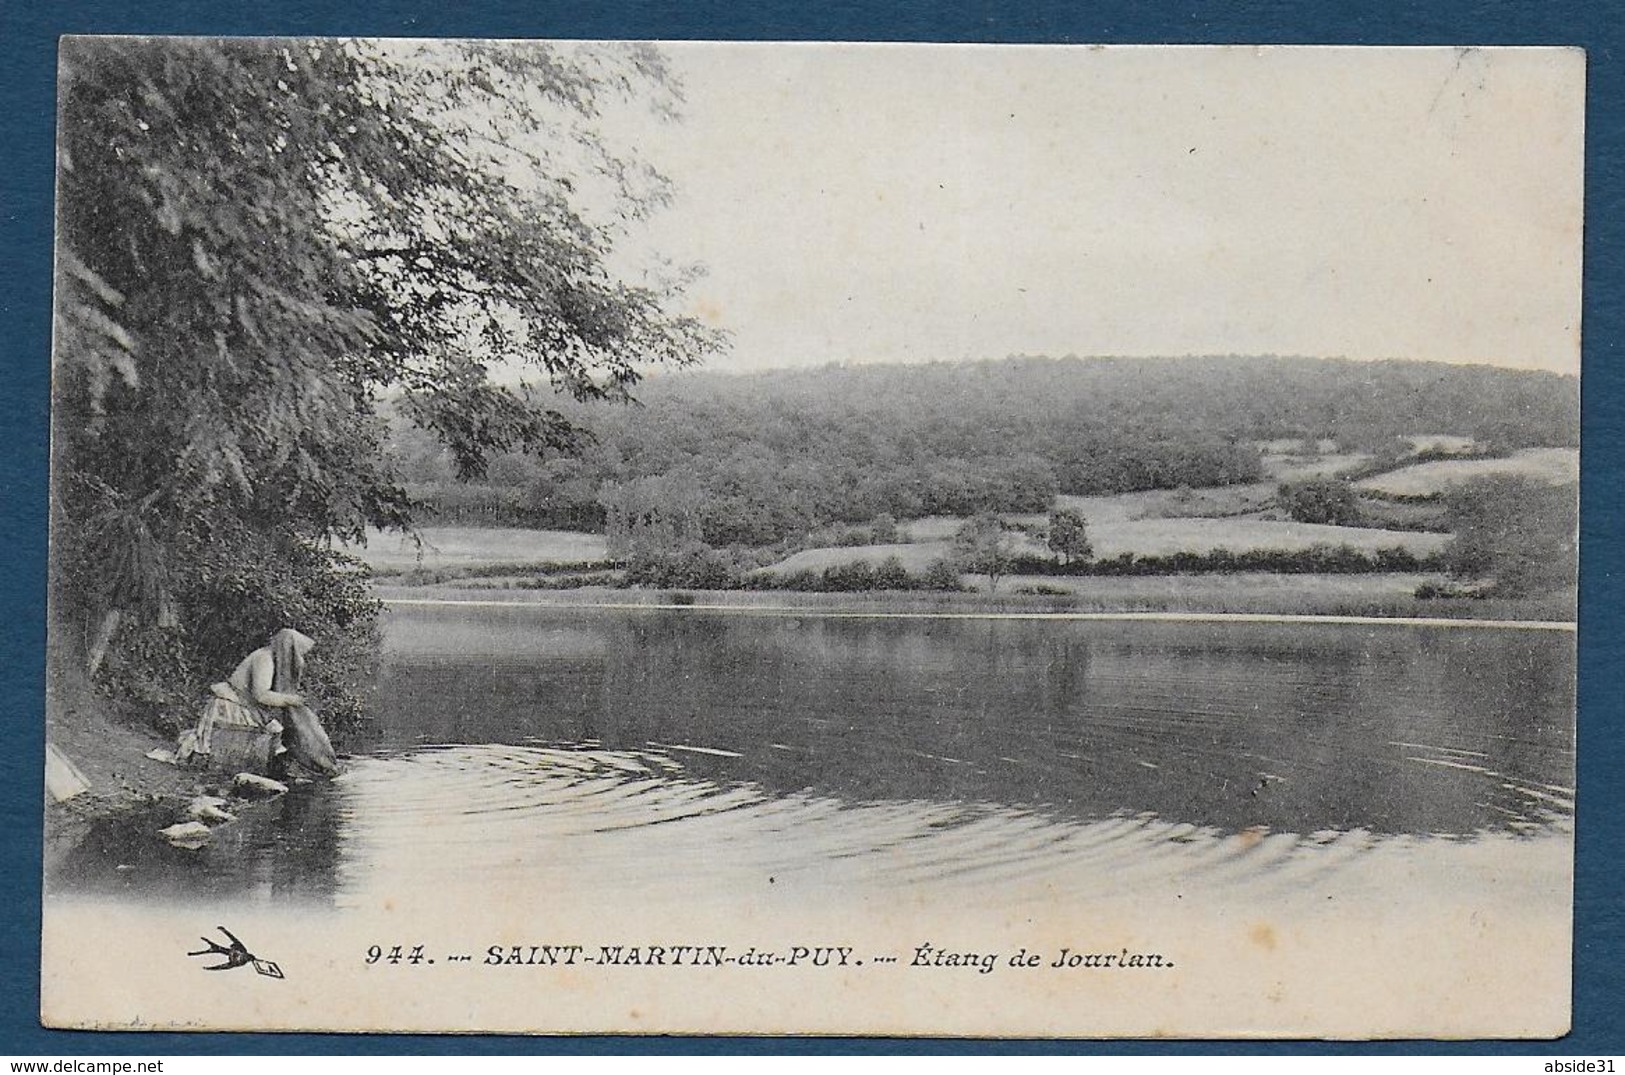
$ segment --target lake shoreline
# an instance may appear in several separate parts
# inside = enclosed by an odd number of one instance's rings
[[[1367,576],[1257,575],[1147,577],[1103,580],[1093,591],[1063,595],[932,591],[819,593],[795,591],[685,590],[597,587],[529,589],[481,579],[482,585],[439,584],[414,586],[373,583],[373,592],[387,607],[504,605],[609,610],[680,611],[866,619],[1023,619],[1213,623],[1311,623],[1574,631],[1573,602],[1562,595],[1523,599],[1422,599],[1401,591],[1411,576],[1386,577],[1388,593],[1361,593],[1377,580]],[[46,737],[88,777],[92,789],[64,802],[46,802],[44,839],[47,869],[60,849],[72,846],[93,824],[139,811],[172,809],[178,816],[190,799],[206,790],[208,775],[146,758],[147,750],[174,745],[153,732],[120,722],[88,684],[57,683]]]
[[[43,834],[44,870],[47,880],[55,866],[96,824],[145,812],[173,814],[176,821],[184,820],[185,805],[206,790],[204,773],[153,760],[146,753],[154,749],[173,749],[174,743],[149,730],[116,719],[109,713],[110,705],[90,691],[87,683],[83,691],[62,691],[75,695],[72,699],[56,698],[46,723],[46,741],[66,756],[86,779],[89,788],[59,803],[46,796]]]
[[[679,609],[877,617],[1014,617],[1094,619],[1164,619],[1169,621],[1378,623],[1392,621],[1426,624],[1535,624],[1551,629],[1575,629],[1575,604],[1569,593],[1527,598],[1418,598],[1412,575],[1338,576],[1239,573],[1227,575],[1151,576],[1086,580],[1075,592],[1055,594],[918,591],[819,592],[780,590],[716,590],[591,586],[543,589],[511,584],[503,580],[460,581],[427,585],[373,584],[373,594],[388,605],[433,604],[541,605],[550,607]]]
[[[188,821],[187,807],[201,794],[230,798],[231,772],[183,767],[148,756],[152,750],[175,751],[176,741],[146,726],[117,717],[113,703],[96,691],[83,671],[59,660],[52,669],[45,741],[67,758],[89,786],[70,798],[57,802],[46,793],[43,814],[43,875],[47,881],[58,863],[97,825],[147,815],[159,820],[151,830],[151,840],[162,841],[157,830],[168,824]],[[251,799],[233,799],[231,811],[239,817],[261,805]]]

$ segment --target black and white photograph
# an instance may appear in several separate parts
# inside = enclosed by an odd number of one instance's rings
[[[46,1027],[92,1029],[1060,1038],[1560,1038],[1571,1026],[1585,54],[1566,48],[1139,46],[77,36],[61,39],[58,72],[41,1008]]]

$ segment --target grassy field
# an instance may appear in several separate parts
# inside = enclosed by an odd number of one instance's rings
[[[1037,576],[1012,576],[999,582],[1000,591],[1018,592],[1039,587],[1064,591],[1084,608],[1129,611],[1154,611],[1172,608],[1245,613],[1340,610],[1417,605],[1414,594],[1417,585],[1439,576],[1414,573],[1378,573],[1354,575],[1291,575],[1257,572],[1228,574],[1061,578]]]
[[[1181,552],[1204,554],[1220,548],[1235,552],[1248,550],[1301,551],[1316,545],[1349,546],[1368,554],[1380,549],[1403,548],[1421,558],[1441,551],[1450,538],[1445,534],[1334,526],[1254,518],[1129,518],[1122,502],[1126,497],[1097,499],[1115,501],[1113,511],[1090,514],[1087,506],[1082,509],[1089,521],[1089,534],[1097,558],[1113,558],[1129,552],[1137,556],[1165,556]],[[933,560],[949,555],[952,535],[964,520],[940,516],[910,522],[904,528],[916,542],[912,544],[830,547],[804,550],[770,567],[778,573],[812,570],[862,561],[875,565],[895,554],[910,571],[922,571]],[[1047,557],[1051,555],[1040,541],[1017,533],[1012,537],[1016,552]]]
[[[607,556],[605,536],[568,531],[429,526],[420,529],[421,547],[409,537],[369,530],[367,545],[346,549],[380,574],[419,570],[483,568],[501,564],[535,564],[580,563],[604,560]]]
[[[1261,515],[1273,507],[1278,485],[1273,482],[1258,482],[1218,487],[1175,490],[1155,490],[1106,496],[1058,496],[1055,507],[1079,511],[1092,526],[1122,521],[1173,518],[1226,518]],[[1045,516],[1031,516],[1032,521],[1043,523]]]
[[[1560,448],[1524,449],[1506,458],[1431,461],[1374,476],[1355,483],[1357,489],[1378,494],[1412,497],[1437,495],[1452,485],[1478,477],[1496,474],[1514,474],[1556,485],[1578,482],[1579,458],[1577,449]]]
[[[940,540],[903,544],[887,544],[841,547],[825,547],[803,550],[771,566],[770,570],[781,575],[804,571],[820,571],[828,567],[864,561],[877,566],[891,556],[897,557],[908,571],[916,573],[924,572],[934,560],[947,557],[951,550],[949,542]]]
[[[1058,495],[1052,507],[1076,511],[1085,517],[1092,533],[1097,526],[1126,521],[1171,518],[1220,518],[1259,514],[1270,506],[1276,494],[1276,484],[1261,482],[1220,487],[1179,490],[1153,490],[1104,496]],[[965,519],[957,516],[929,516],[899,524],[899,530],[912,541],[950,541]],[[1047,525],[1048,513],[1002,515],[1010,523],[1039,530]]]
[[[836,609],[1004,610],[1109,613],[1163,612],[1436,617],[1569,620],[1573,618],[1573,592],[1527,601],[1416,598],[1415,590],[1422,581],[1442,581],[1438,575],[1389,573],[1330,574],[1239,572],[1148,576],[1016,576],[1001,580],[997,594],[936,592],[816,594],[780,592],[706,594],[706,601],[762,607],[811,605]],[[1274,502],[1277,480],[1342,471],[1365,461],[1363,456],[1280,457],[1270,464],[1271,481],[1208,489],[1159,490],[1100,497],[1061,496],[1054,505],[1084,514],[1096,558],[1165,557],[1180,553],[1300,552],[1316,546],[1347,546],[1367,554],[1399,547],[1420,558],[1440,553],[1452,538],[1446,533],[1308,524],[1284,520]],[[546,569],[605,561],[608,553],[603,535],[544,530],[426,527],[420,531],[422,545],[398,535],[371,534],[367,545],[352,550],[374,569],[380,596],[608,604],[659,604],[673,596],[658,589],[618,588],[619,572],[594,569],[560,574]],[[1378,500],[1383,494],[1426,495],[1478,474],[1513,471],[1560,483],[1577,477],[1577,452],[1547,449],[1521,452],[1506,459],[1437,461],[1408,467],[1358,483],[1374,497],[1367,504],[1400,510],[1408,505]],[[936,516],[899,522],[899,543],[803,549],[764,569],[783,576],[865,561],[875,568],[893,556],[916,576],[952,554],[952,540],[964,518]],[[1048,513],[1004,517],[1027,532],[1011,533],[1013,552],[1050,557],[1042,539]],[[962,576],[970,585],[986,587],[981,576]]]
[[[1370,462],[1371,455],[1356,453],[1330,453],[1319,455],[1266,454],[1261,457],[1263,465],[1272,482],[1300,481],[1313,478],[1331,477],[1353,470]]]
[[[1271,508],[1277,491],[1276,483],[1260,482],[1219,487],[1176,490],[1153,490],[1104,496],[1058,495],[1053,508],[1074,510],[1085,517],[1092,531],[1099,525],[1148,519],[1185,518],[1227,518],[1262,514]],[[950,541],[965,519],[956,516],[929,516],[899,524],[899,530],[913,542]],[[1002,515],[1007,522],[1037,530],[1047,526],[1048,513]]]
[[[1090,526],[1089,532],[1097,558],[1111,558],[1128,552],[1140,556],[1164,556],[1180,552],[1203,553],[1222,548],[1235,552],[1247,550],[1300,551],[1316,545],[1349,546],[1368,553],[1387,548],[1403,548],[1420,557],[1441,551],[1450,535],[1315,524],[1252,518],[1164,518],[1114,521]]]
[[[1204,554],[1216,549],[1298,551],[1317,545],[1348,545],[1365,552],[1401,546],[1419,557],[1440,551],[1449,535],[1298,523],[1257,517],[1168,517],[1181,510],[1227,510],[1244,507],[1269,494],[1263,485],[1186,492],[1162,491],[1107,497],[1063,497],[1061,503],[1084,512],[1097,557],[1108,558],[1131,552],[1138,556],[1164,556],[1180,552]],[[422,546],[401,535],[372,533],[366,545],[350,549],[382,577],[412,572],[453,578],[458,574],[511,568],[516,576],[529,567],[602,561],[608,556],[603,535],[563,531],[428,526],[420,531]],[[910,572],[923,572],[934,561],[950,555],[952,537],[964,519],[936,515],[902,525],[910,540],[906,543],[807,549],[771,566],[774,572],[820,571],[827,567],[865,561],[875,566],[895,555]],[[1013,533],[1016,552],[1048,557],[1049,552],[1038,538]],[[1011,521],[1041,527],[1045,516],[1014,517]]]
[[[1244,573],[1151,576],[1012,577],[1001,580],[996,594],[931,592],[814,594],[771,591],[706,593],[699,602],[754,607],[806,607],[835,610],[977,612],[1186,613],[1455,617],[1490,619],[1573,620],[1573,591],[1529,601],[1415,598],[1417,584],[1440,577],[1414,573],[1292,574]],[[679,600],[669,591],[588,584],[554,591],[525,588],[535,578],[518,569],[508,576],[503,565],[575,563],[604,559],[603,537],[569,532],[430,527],[424,532],[426,569],[418,566],[415,547],[395,536],[376,538],[362,552],[380,576],[374,590],[383,598],[514,601],[576,605],[661,604]],[[1314,526],[1255,519],[1128,519],[1122,509],[1112,519],[1091,527],[1098,553],[1109,556],[1125,550],[1145,555],[1216,548],[1303,548],[1318,542],[1371,549],[1404,546],[1419,554],[1435,551],[1449,539],[1446,535]],[[811,571],[864,559],[875,566],[893,554],[916,574],[949,551],[948,540],[804,550],[774,566],[777,572]],[[960,521],[943,517],[930,523],[933,531],[950,534]],[[969,585],[986,587],[981,576],[964,576]]]

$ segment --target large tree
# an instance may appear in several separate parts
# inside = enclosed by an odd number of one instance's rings
[[[670,312],[684,273],[657,269],[632,281],[612,268],[625,228],[668,196],[660,175],[606,145],[596,121],[612,99],[671,114],[678,96],[657,52],[647,47],[477,43],[66,38],[61,51],[54,451],[55,607],[59,624],[82,629],[94,662],[162,704],[170,691],[191,691],[260,631],[297,618],[340,637],[364,634],[370,606],[332,541],[360,538],[367,526],[408,526],[411,507],[391,467],[375,405],[382,397],[447,444],[463,476],[480,476],[492,452],[570,450],[578,434],[549,401],[552,391],[584,400],[624,400],[646,364],[692,362],[719,341],[704,325]],[[489,375],[498,366],[533,371],[532,385]]]

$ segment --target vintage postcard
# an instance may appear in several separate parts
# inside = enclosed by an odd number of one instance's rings
[[[1584,54],[1568,49],[977,46],[71,37],[60,45],[42,1022],[68,1028],[1047,1037],[1557,1037],[1570,1027]]]

